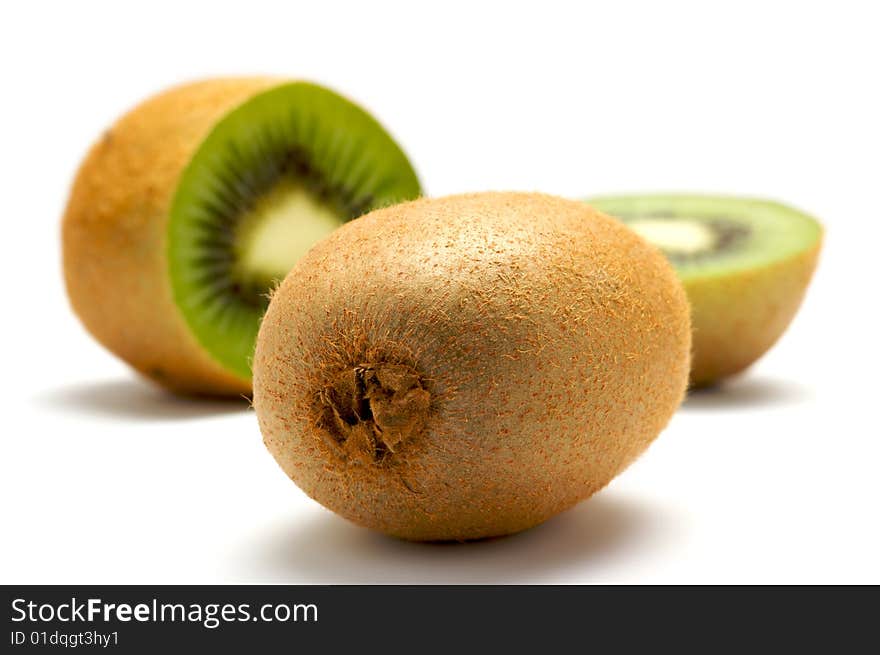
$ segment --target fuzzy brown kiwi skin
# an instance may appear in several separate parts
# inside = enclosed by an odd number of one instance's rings
[[[665,426],[685,394],[690,361],[691,334],[687,299],[674,271],[659,252],[616,221],[578,202],[538,194],[486,193],[420,200],[376,211],[347,224],[316,246],[296,265],[274,295],[259,332],[254,363],[254,403],[266,446],[286,473],[314,500],[361,525],[409,540],[465,540],[504,535],[532,527],[596,492],[635,459]],[[387,426],[377,426],[375,408],[385,411],[385,424],[417,427],[386,439]],[[397,371],[379,384],[377,370]]]
[[[685,287],[692,306],[693,340],[693,358],[690,384],[692,388],[709,387],[748,368],[776,343],[793,319],[804,297],[817,264],[821,246],[821,240],[814,247],[787,258],[759,268],[723,275],[685,280]]]
[[[200,347],[175,304],[168,275],[166,239],[169,207],[181,173],[211,128],[232,109],[257,93],[283,82],[273,78],[230,78],[206,80],[172,88],[143,102],[106,131],[89,152],[76,176],[62,223],[63,267],[67,290],[73,309],[94,338],[145,376],[172,390],[186,393],[234,395],[251,393],[251,383],[222,368]]]

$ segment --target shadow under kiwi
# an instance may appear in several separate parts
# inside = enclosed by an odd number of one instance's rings
[[[533,529],[506,537],[459,543],[415,543],[394,539],[352,524],[328,512],[312,517],[304,523],[291,524],[271,531],[249,547],[239,576],[249,581],[298,582],[325,584],[503,584],[545,580],[551,574],[558,583],[581,582],[585,572],[647,548],[655,548],[681,531],[683,520],[668,515],[666,510],[604,492]],[[565,579],[566,570],[572,571],[572,580]]]
[[[247,411],[250,405],[246,397],[221,398],[177,395],[143,381],[123,378],[123,379],[81,383],[52,389],[37,396],[36,401],[43,407],[51,411],[110,419],[146,421],[168,421],[189,420]]]
[[[685,411],[701,411],[706,410],[758,408],[801,404],[810,400],[814,396],[808,388],[793,381],[751,376],[744,376],[720,382],[717,385],[689,390],[681,409]]]

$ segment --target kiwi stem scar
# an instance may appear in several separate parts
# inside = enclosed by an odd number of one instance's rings
[[[430,408],[430,394],[425,388],[420,376],[410,367],[402,364],[379,363],[356,366],[337,373],[329,384],[322,389],[319,395],[319,423],[324,440],[340,458],[362,464],[377,464],[387,461],[406,442],[410,440],[422,430]]]

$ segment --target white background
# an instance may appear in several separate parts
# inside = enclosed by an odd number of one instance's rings
[[[0,16],[3,307],[0,448],[0,583],[391,582],[880,582],[877,301],[878,187],[880,183],[880,21],[870,2],[594,3],[401,3],[249,2],[226,6],[221,3],[4,3]],[[750,372],[721,390],[690,397],[648,453],[600,494],[541,527],[508,539],[454,546],[406,544],[354,527],[310,501],[286,478],[263,447],[255,417],[244,403],[199,402],[171,397],[143,383],[87,336],[68,308],[60,276],[59,222],[73,173],[87,147],[120,112],[167,85],[199,76],[274,72],[312,79],[336,88],[372,110],[406,148],[431,195],[490,189],[538,190],[571,196],[620,191],[691,190],[753,194],[787,201],[821,217],[827,228],[826,245],[814,284],[796,321],[779,345]]]

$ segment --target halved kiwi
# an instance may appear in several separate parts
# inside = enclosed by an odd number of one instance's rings
[[[370,210],[420,196],[420,184],[407,158],[387,132],[363,110],[332,91],[314,84],[262,78],[208,80],[178,87],[146,101],[123,118],[94,146],[77,175],[63,224],[64,262],[68,291],[75,310],[96,338],[147,376],[171,388],[189,392],[220,394],[250,392],[250,363],[259,323],[272,288],[313,244],[345,222]]]
[[[822,240],[822,228],[814,218],[777,202],[742,197],[665,194],[596,197],[586,200],[589,204],[624,221],[628,226],[661,249],[676,269],[685,286],[692,309],[693,337],[692,386],[709,385],[746,368],[768,350],[783,333],[798,309],[815,267]]]

